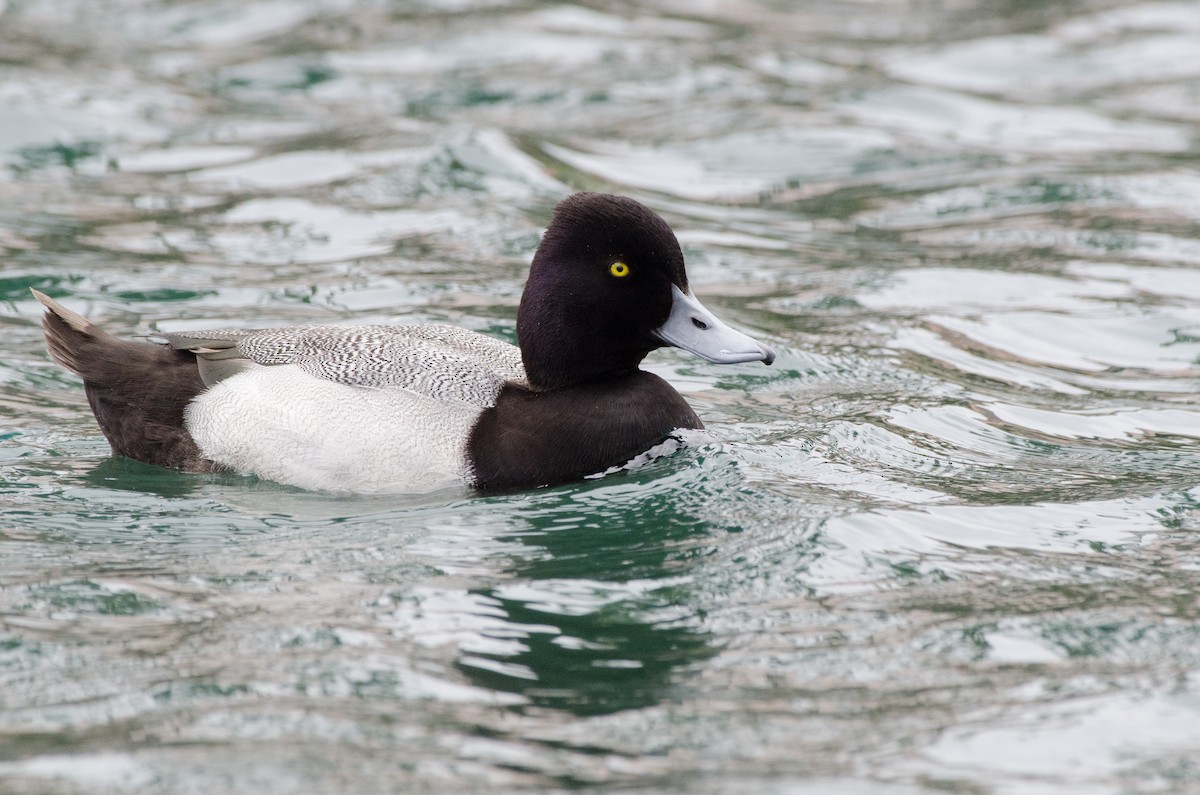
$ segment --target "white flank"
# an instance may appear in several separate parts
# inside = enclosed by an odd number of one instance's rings
[[[463,483],[468,474],[465,456],[466,439],[483,407],[438,400],[404,389],[351,386],[307,374],[294,364],[251,369],[222,381],[192,401],[186,412],[186,426],[205,456],[236,471],[308,489],[369,493],[424,491]]]

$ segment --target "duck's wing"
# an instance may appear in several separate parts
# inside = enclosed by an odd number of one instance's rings
[[[360,387],[405,389],[436,399],[486,406],[491,406],[506,380],[524,381],[525,373],[518,348],[508,343],[467,330],[445,325],[367,325],[359,326],[303,326],[268,329],[228,329],[160,334],[172,348],[196,353],[203,380],[210,386],[250,367],[294,365],[316,378]]]

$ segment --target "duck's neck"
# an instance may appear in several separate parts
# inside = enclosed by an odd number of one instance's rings
[[[533,390],[540,392],[558,390],[578,385],[615,378],[637,371],[639,364],[645,353],[635,356],[618,356],[598,345],[569,345],[560,340],[547,345],[525,344],[528,335],[521,338],[522,357],[528,381]]]
[[[559,329],[542,324],[534,328],[517,328],[517,335],[521,345],[521,356],[530,386],[537,391],[549,391],[626,375],[637,370],[650,348],[622,346],[617,340],[604,340],[604,333],[582,335],[576,330],[574,334],[560,334]]]
[[[606,328],[604,321],[570,316],[566,313],[549,311],[530,311],[523,301],[518,317],[517,334],[525,370],[530,386],[537,391],[548,391],[620,376],[637,370],[640,363],[653,347],[649,344],[630,341],[619,329]],[[587,329],[582,324],[586,322],[591,324]]]

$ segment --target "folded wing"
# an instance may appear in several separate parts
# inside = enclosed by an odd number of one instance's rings
[[[314,377],[347,385],[377,389],[403,389],[437,400],[490,407],[506,381],[525,381],[519,349],[508,343],[460,328],[442,325],[401,326],[383,325],[354,326],[300,326],[270,329],[230,329],[167,333],[162,335],[173,349],[190,351],[197,356],[201,376],[208,387],[250,368],[292,364]]]

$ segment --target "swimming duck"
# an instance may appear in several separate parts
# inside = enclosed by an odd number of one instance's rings
[[[115,454],[191,472],[230,470],[309,489],[370,493],[423,490],[459,482],[482,491],[545,486],[579,479],[622,464],[679,430],[704,427],[682,396],[664,380],[638,367],[650,350],[675,345],[714,363],[773,362],[773,350],[720,321],[691,294],[678,240],[664,219],[634,199],[604,194],[578,193],[560,202],[534,256],[518,310],[518,346],[447,325],[308,326],[165,333],[165,343],[122,341],[40,292],[33,293],[46,308],[43,324],[51,357],[82,378],[88,401]]]

